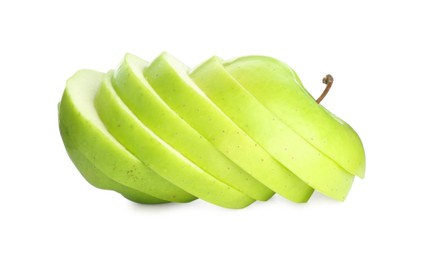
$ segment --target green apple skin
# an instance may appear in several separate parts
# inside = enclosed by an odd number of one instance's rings
[[[70,157],[86,179],[93,185],[105,188],[113,188],[132,200],[144,203],[154,203],[153,197],[157,198],[158,204],[163,201],[182,202],[189,202],[197,198],[177,187],[159,176],[131,154],[110,135],[99,118],[94,106],[95,94],[103,81],[104,73],[88,70],[80,70],[68,80],[59,108],[59,127],[63,141]],[[104,184],[104,179],[97,173],[102,172],[113,183],[112,187]],[[129,187],[130,192],[123,191],[122,186]],[[144,199],[141,193],[145,193]],[[139,193],[131,192],[137,190]],[[90,168],[95,170],[91,172]]]
[[[168,201],[161,200],[136,190],[132,189],[113,180],[108,177],[102,172],[94,165],[79,151],[71,148],[71,145],[67,147],[67,151],[69,156],[76,167],[84,178],[92,185],[100,189],[116,191],[126,198],[134,202],[144,204],[158,204],[167,203]]]
[[[154,91],[143,76],[143,70],[149,63],[133,55],[127,54],[119,67],[115,72],[112,81],[115,91],[132,112],[152,131],[167,143],[205,171],[225,183],[244,193],[254,199],[264,201],[269,199],[274,193],[240,168],[219,151],[207,140],[176,114]]]
[[[311,145],[288,127],[275,115],[265,107],[252,95],[247,91],[226,71],[221,62],[217,57],[213,57],[202,64],[191,73],[191,77],[197,85],[225,114],[277,160],[306,183],[315,189],[326,195],[339,200],[344,200],[348,193],[355,177],[347,172]],[[284,98],[279,101],[284,103]]]
[[[147,80],[164,101],[188,123],[223,153],[234,162],[247,172],[272,190],[290,200],[297,202],[306,202],[314,190],[273,158],[237,126],[220,110],[207,97],[190,78],[187,72],[188,68],[167,53],[163,53],[148,66],[144,71],[144,75]],[[231,102],[238,103],[237,97],[230,97]]]
[[[351,174],[363,178],[365,174],[365,154],[362,142],[356,132],[346,123],[327,110],[321,105],[317,104],[314,99],[303,86],[296,73],[287,65],[273,58],[261,56],[246,56],[224,63],[226,70],[246,89],[282,121],[308,142],[318,149],[322,154],[326,155]]]
[[[139,120],[128,108],[119,97],[113,88],[111,80],[113,73],[108,73],[96,95],[95,104],[98,114],[108,130],[114,137],[130,151],[158,174],[193,195],[213,204],[228,208],[243,208],[254,202],[252,198],[213,177],[186,158],[156,135]]]

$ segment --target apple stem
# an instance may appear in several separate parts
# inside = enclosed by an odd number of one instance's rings
[[[334,80],[332,76],[329,74],[325,76],[322,81],[325,85],[326,83],[326,87],[323,92],[320,96],[316,101],[319,105],[321,101],[322,101],[329,91],[332,85]]]

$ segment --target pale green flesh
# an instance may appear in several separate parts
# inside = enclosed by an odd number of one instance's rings
[[[282,122],[272,113],[268,110],[248,92],[225,70],[218,58],[213,57],[201,65],[192,72],[191,76],[196,83],[213,102],[242,129],[282,164],[289,169],[302,180],[317,190],[333,198],[340,200],[344,200],[353,182],[354,176],[349,174],[335,163],[304,140]],[[236,103],[232,101],[236,99]]]
[[[287,198],[293,201],[300,202],[304,202],[308,200],[314,190],[307,185],[273,158],[237,126],[208,99],[188,76],[186,67],[168,54],[164,53],[159,57],[148,67],[144,71],[144,75],[150,84],[166,103],[188,123],[230,159],[262,183],[274,191]],[[232,102],[236,103],[239,101],[235,98],[231,98]]]
[[[256,56],[249,56],[240,58],[224,64],[227,71],[246,89],[281,120],[303,138],[350,173],[360,177],[364,177],[365,167],[365,155],[362,143],[359,137],[353,129],[347,124],[316,103],[314,99],[305,89],[295,73],[290,67],[283,63],[270,57]]]
[[[101,86],[96,95],[95,104],[99,116],[113,136],[130,151],[158,174],[178,186],[190,193],[204,200],[217,205],[228,208],[243,208],[255,201],[241,192],[221,182],[204,171],[175,150],[162,140],[137,119],[135,115],[130,111],[118,96],[114,90],[111,81],[112,74],[110,72],[105,78]]]
[[[131,154],[110,135],[99,118],[93,103],[95,95],[105,74],[87,70],[81,70],[68,80],[66,88],[59,107],[59,124],[63,140],[67,149],[77,150],[99,170],[106,176],[112,180],[120,184],[162,200],[177,202],[188,202],[194,200],[194,196],[177,187],[166,180],[159,176]]]
[[[85,179],[92,185],[100,189],[112,190],[117,192],[126,198],[130,200],[138,203],[147,204],[152,204],[167,203],[167,201],[161,200],[138,191],[130,188],[112,180],[103,173],[94,165],[80,152],[74,149],[67,149],[69,156],[74,163],[76,167],[80,172]]]
[[[228,185],[233,187],[253,198],[259,200],[268,200],[274,193],[269,189],[241,169],[220,152],[206,139],[196,131],[176,114],[153,90],[144,77],[142,72],[148,63],[132,55],[127,54],[119,67],[115,72],[112,80],[115,91],[132,112],[153,132],[163,140],[205,171]]]

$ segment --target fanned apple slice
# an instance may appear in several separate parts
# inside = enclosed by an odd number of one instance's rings
[[[279,194],[295,202],[304,202],[308,200],[314,190],[302,181],[273,158],[228,118],[196,85],[189,77],[187,67],[167,53],[163,53],[148,66],[144,71],[144,75],[149,83],[165,102],[188,123],[230,159],[255,178],[268,187]],[[238,101],[236,97],[230,98],[232,102],[237,103]]]
[[[303,138],[350,173],[363,178],[365,170],[365,155],[362,143],[356,132],[346,123],[331,113],[322,106],[316,103],[315,99],[311,96],[303,86],[295,72],[287,65],[271,57],[255,56],[248,56],[236,59],[232,61],[224,62],[225,69],[246,89],[259,100],[262,104]]]
[[[131,154],[110,135],[99,118],[94,106],[94,98],[97,91],[105,74],[99,72],[87,70],[80,70],[67,81],[66,88],[59,106],[59,126],[63,141],[68,151],[78,151],[97,169],[110,179],[117,183],[159,199],[168,201],[179,202],[188,202],[194,200],[194,196],[177,187],[158,175]],[[71,152],[69,155],[79,167],[83,167],[83,162],[79,163],[75,156]],[[81,173],[95,174],[94,173],[85,171]],[[92,177],[91,182],[96,181]],[[134,198],[129,193],[128,196]],[[91,176],[84,175],[88,178]],[[100,177],[97,181],[101,181]]]
[[[95,104],[99,116],[104,123],[109,132],[122,144],[149,167],[164,178],[190,193],[204,200],[217,205],[228,208],[242,208],[251,204],[254,200],[243,193],[225,184],[204,171],[181,154],[157,136],[136,117],[121,100],[113,88],[111,81],[112,76],[112,72],[107,74],[103,81],[101,86],[96,95]]]
[[[205,171],[225,183],[239,190],[252,198],[263,201],[269,199],[274,193],[240,168],[219,151],[212,144],[177,115],[154,91],[143,76],[143,70],[149,63],[133,55],[127,54],[119,67],[115,72],[112,81],[115,91],[132,112],[151,130],[163,140]]]
[[[191,77],[201,89],[219,108],[260,145],[265,149],[276,159],[300,178],[309,185],[322,193],[338,200],[344,200],[348,193],[354,180],[354,176],[350,174],[302,138],[285,124],[275,115],[264,106],[252,95],[247,91],[227,72],[217,57],[213,57],[198,67],[191,73]],[[279,101],[284,102],[285,98]]]

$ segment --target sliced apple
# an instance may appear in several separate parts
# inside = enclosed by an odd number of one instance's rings
[[[109,131],[123,145],[149,167],[164,178],[190,193],[208,202],[228,208],[243,208],[255,201],[252,198],[213,177],[193,163],[157,136],[136,117],[121,100],[113,88],[111,81],[112,73],[108,73],[104,79],[102,85],[98,91],[95,100],[95,106],[100,117]]]
[[[200,89],[230,118],[253,139],[282,164],[310,186],[323,193],[338,200],[344,200],[348,193],[355,177],[347,172],[324,154],[319,151],[291,129],[247,91],[227,72],[217,57],[213,57],[198,67],[191,73],[191,77]],[[285,102],[286,97],[279,102]]]
[[[302,84],[295,72],[287,65],[273,58],[260,56],[248,56],[229,61],[224,63],[226,70],[246,89],[253,95],[269,110],[288,126],[308,142],[318,149],[322,154],[326,155],[350,173],[363,178],[365,170],[365,155],[362,143],[358,135],[349,125],[315,102],[315,100],[307,91]]]
[[[273,58],[261,56],[248,56],[225,62],[214,56],[190,73],[189,68],[167,53],[163,53],[150,64],[129,53],[115,72],[104,73],[88,70],[81,70],[68,80],[59,108],[59,129],[68,154],[83,177],[95,187],[117,191],[130,200],[140,203],[149,204],[172,202],[190,202],[198,197],[208,202],[227,208],[243,208],[258,200],[268,200],[275,192],[293,202],[306,202],[315,189],[328,196],[341,201],[345,199],[356,176],[363,178],[365,170],[365,155],[363,146],[357,133],[346,123],[321,106],[305,89],[296,73],[287,65]]]
[[[144,75],[148,82],[167,104],[204,137],[212,143],[224,154],[243,169],[259,181],[277,193],[293,201],[300,202],[304,202],[308,200],[314,190],[273,158],[222,112],[198,87],[190,78],[187,72],[188,68],[180,62],[167,53],[163,53],[144,70]],[[229,100],[235,104],[239,102],[237,97],[228,97]],[[240,105],[239,110],[245,109]]]
[[[115,91],[132,112],[152,131],[167,143],[205,171],[230,186],[234,187],[252,198],[263,201],[269,199],[274,193],[240,168],[219,151],[206,139],[183,120],[156,94],[143,76],[143,70],[149,63],[133,55],[127,54],[119,67],[115,72],[112,80]]]
[[[177,202],[188,202],[194,200],[194,196],[177,187],[161,177],[154,172],[130,153],[109,134],[98,116],[93,103],[95,95],[105,74],[94,71],[86,70],[81,70],[69,79],[59,107],[59,126],[63,141],[71,157],[80,169],[84,167],[94,167],[100,171],[111,180],[122,185],[150,196],[155,197],[161,200]],[[85,159],[91,162],[92,166],[84,166],[85,162],[79,163],[72,151],[77,151],[83,155]],[[82,170],[82,174],[87,178],[95,185],[95,180],[88,170]],[[124,192],[128,197],[136,199],[137,197]],[[104,187],[104,184],[98,183],[97,185]],[[146,200],[146,204],[152,201]]]

